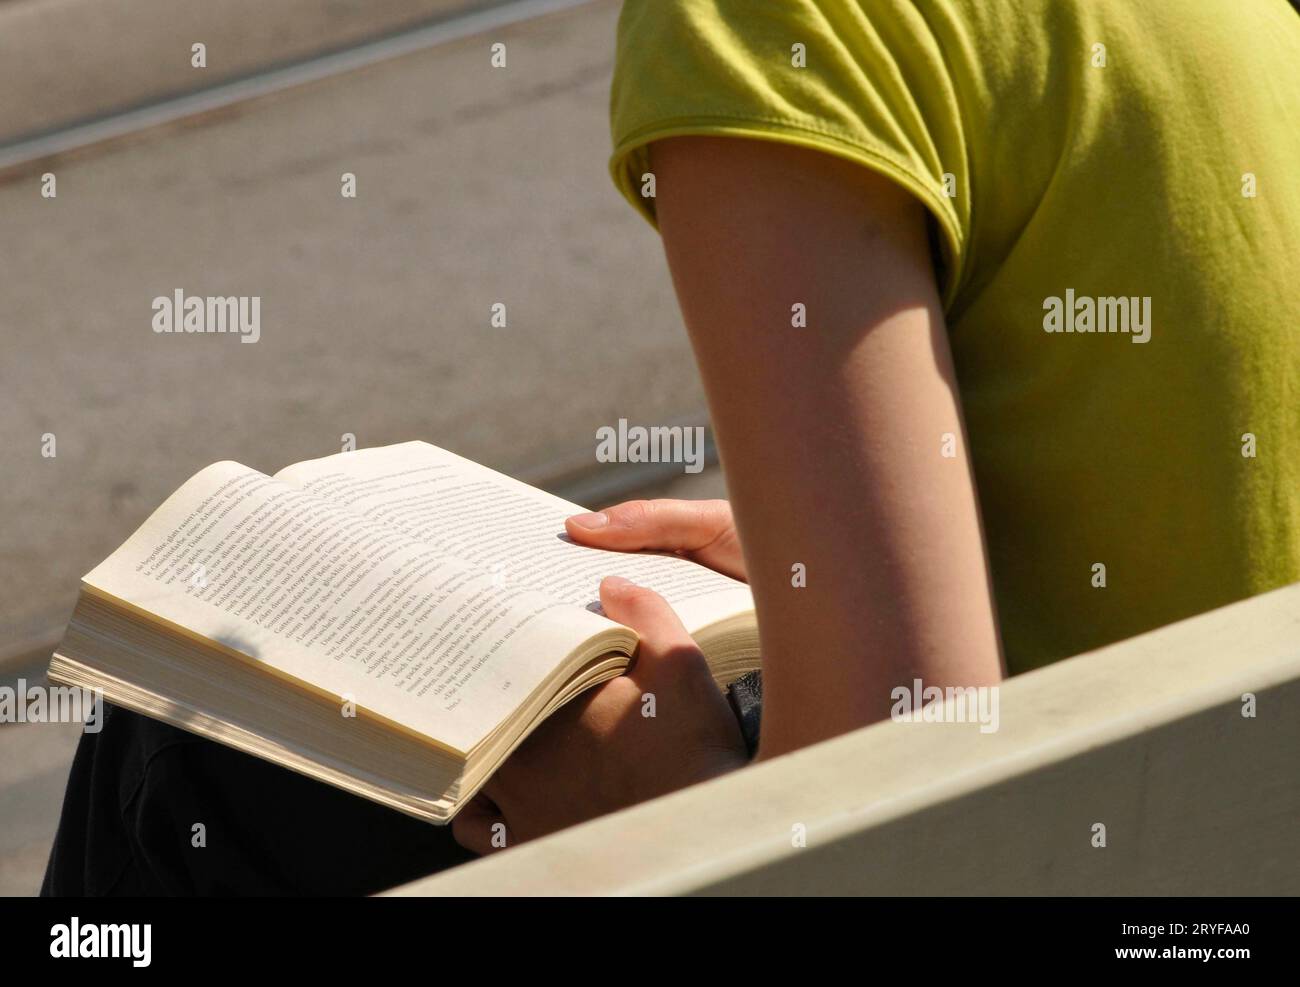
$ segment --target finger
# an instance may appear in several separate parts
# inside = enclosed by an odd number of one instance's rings
[[[480,793],[470,800],[455,817],[451,824],[453,838],[462,847],[480,856],[490,854],[510,843],[504,817],[494,803]]]
[[[608,617],[635,630],[640,638],[634,666],[628,673],[632,678],[643,681],[654,676],[675,662],[685,659],[703,660],[700,651],[672,607],[656,592],[620,577],[608,577],[601,582],[600,591],[602,607]]]
[[[612,550],[633,551],[648,549],[691,552],[703,550],[732,528],[731,506],[724,500],[695,501],[660,499],[624,502],[599,512],[574,516],[566,520],[566,531],[575,541]]]

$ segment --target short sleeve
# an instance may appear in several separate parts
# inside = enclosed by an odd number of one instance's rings
[[[913,0],[626,0],[618,24],[616,65],[611,92],[612,178],[623,196],[657,229],[653,198],[642,193],[648,168],[648,146],[657,139],[682,135],[727,135],[787,142],[849,158],[900,184],[929,208],[942,235],[945,266],[943,290],[946,306],[960,281],[969,230],[969,196],[954,193],[969,186],[967,156],[959,102],[940,46]]]

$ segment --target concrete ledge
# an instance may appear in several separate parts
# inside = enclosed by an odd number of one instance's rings
[[[1300,748],[1300,587],[1299,583],[1010,680],[1001,689],[1000,730],[982,735],[973,724],[884,723],[397,889],[397,895],[608,894],[924,894],[961,895],[1297,894],[1300,890],[1300,787],[1294,759]],[[1257,696],[1256,717],[1242,716],[1242,694]],[[791,846],[794,825],[806,826],[806,848]],[[1106,826],[1106,847],[1093,846],[1094,824]]]
[[[0,144],[127,108],[200,89],[278,65],[383,36],[423,23],[472,9],[497,5],[498,0],[299,0],[57,0],[10,0],[0,4]],[[207,69],[191,67],[191,45],[197,41],[207,46]]]

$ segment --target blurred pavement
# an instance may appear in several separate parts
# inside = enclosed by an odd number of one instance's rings
[[[554,464],[594,463],[595,430],[625,417],[634,423],[704,422],[702,396],[657,237],[617,195],[607,177],[607,104],[617,1],[588,4],[0,175],[0,470],[0,685],[40,674],[48,644],[67,620],[80,577],[120,544],[179,483],[210,462],[231,458],[270,473],[294,461],[338,452],[345,432],[364,447],[421,438],[539,483]],[[79,725],[0,725],[0,894],[34,894],[44,867]],[[152,299],[180,288],[191,295],[260,295],[263,335],[254,346],[224,335],[158,335],[151,330]],[[655,478],[645,495],[721,497],[721,475],[715,468],[697,477]],[[489,45],[507,43],[507,69],[490,68]],[[357,174],[358,198],[339,196],[343,172]],[[44,171],[57,175],[58,198],[39,195]],[[508,327],[488,324],[494,302],[507,304]],[[57,457],[41,457],[43,433],[56,435]],[[33,0],[2,0],[2,18]]]
[[[617,2],[605,0],[391,61],[0,177],[0,209],[8,234],[0,244],[0,468],[0,564],[12,577],[0,583],[0,655],[59,629],[71,608],[79,577],[113,550],[181,482],[208,463],[230,458],[269,472],[297,460],[338,452],[345,432],[365,446],[422,438],[507,471],[535,474],[538,463],[595,449],[595,430],[620,418],[651,424],[697,414],[704,404],[657,237],[616,194],[607,176],[607,103]],[[192,295],[260,295],[262,340],[249,346],[232,335],[158,335],[151,330],[151,300],[180,288]],[[507,69],[489,66],[489,44],[507,43]],[[57,175],[58,198],[40,197],[40,173]],[[357,174],[358,198],[339,196],[343,172]],[[506,303],[508,327],[489,325],[490,306]],[[56,435],[57,457],[41,457],[43,434]]]
[[[275,65],[308,57],[470,9],[496,5],[504,0],[276,0],[272,4],[263,0],[0,0],[0,142],[222,82]],[[192,44],[205,45],[207,66],[199,68],[192,64]]]

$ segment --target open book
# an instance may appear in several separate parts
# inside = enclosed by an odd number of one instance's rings
[[[584,509],[421,441],[299,462],[270,477],[233,462],[215,463],[188,480],[111,556],[87,575],[66,635],[50,662],[51,680],[103,691],[106,699],[424,819],[447,823],[532,729],[564,702],[627,668],[637,635],[600,614],[596,588],[605,575],[620,575],[661,592],[692,631],[720,685],[758,667],[757,630],[748,586],[672,554],[606,552],[574,544],[564,534],[564,518]]]

